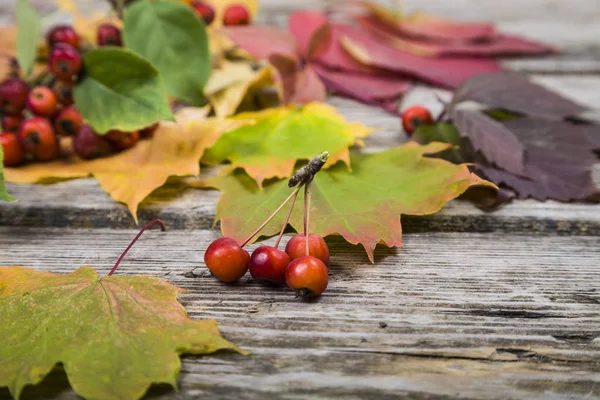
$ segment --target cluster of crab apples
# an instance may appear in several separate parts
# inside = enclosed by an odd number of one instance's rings
[[[304,298],[310,298],[320,296],[328,286],[328,271],[327,267],[330,257],[329,248],[321,236],[309,233],[310,187],[315,174],[320,170],[330,155],[325,152],[312,159],[306,166],[299,169],[289,181],[288,187],[297,187],[268,218],[241,245],[234,239],[227,237],[220,238],[211,243],[204,254],[204,262],[213,275],[222,281],[228,283],[236,281],[243,277],[249,270],[255,280],[273,285],[286,284],[300,296]],[[291,199],[292,203],[279,235],[274,246],[260,246],[253,251],[251,255],[242,248],[251,241],[279,212]],[[284,251],[278,248],[291,215],[299,192],[303,186],[305,190],[304,202],[304,233],[296,235],[289,240]]]
[[[0,106],[2,130],[0,142],[3,148],[5,166],[14,166],[33,161],[49,161],[58,158],[61,152],[61,137],[72,137],[72,149],[79,157],[87,159],[105,156],[134,146],[140,137],[150,136],[157,126],[156,124],[140,131],[129,132],[111,131],[102,136],[98,134],[85,122],[73,103],[73,89],[84,73],[82,54],[82,41],[72,26],[60,25],[51,29],[46,36],[48,47],[47,71],[43,72],[31,83],[21,78],[18,63],[13,59],[10,77],[0,83]],[[121,31],[113,24],[103,24],[97,31],[97,46],[121,46]]]

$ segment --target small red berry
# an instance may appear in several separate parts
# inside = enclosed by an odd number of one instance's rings
[[[432,116],[429,110],[422,106],[412,106],[405,110],[402,114],[402,125],[406,133],[411,136],[418,126],[432,124],[433,120]]]
[[[108,132],[105,136],[114,146],[117,150],[124,150],[132,147],[136,144],[139,139],[139,131],[127,132],[113,130]]]
[[[2,132],[18,133],[19,128],[21,123],[22,123],[23,119],[21,116],[5,115],[3,115],[1,120]]]
[[[0,108],[2,112],[12,115],[19,115],[25,107],[30,88],[28,84],[23,80],[19,78],[9,78],[0,83]]]
[[[49,117],[56,113],[58,105],[58,101],[57,97],[53,91],[47,87],[43,86],[39,86],[32,89],[28,95],[27,106],[30,111],[38,116]]]
[[[236,241],[230,238],[224,237],[216,240],[208,247],[205,253],[204,258],[205,263],[210,271],[219,279],[224,282],[233,282],[240,279],[247,271],[250,257],[247,251],[243,249]]]
[[[260,246],[254,250],[250,258],[249,265],[250,272],[253,278],[257,280],[280,284],[285,283],[285,271],[290,262],[289,256],[283,251],[270,246]]]
[[[6,166],[14,166],[20,164],[24,159],[24,152],[19,142],[17,135],[10,133],[5,132],[0,134],[0,144],[3,150],[3,164]]]
[[[109,141],[95,132],[91,127],[83,123],[73,138],[73,149],[78,156],[85,159],[89,159],[101,157],[111,154],[114,150],[113,147]]]
[[[250,22],[250,14],[248,10],[244,5],[238,4],[234,4],[229,6],[225,9],[223,20],[223,24],[226,26],[231,26],[248,25]]]
[[[316,297],[323,293],[327,287],[328,283],[328,272],[327,268],[323,262],[317,258],[312,256],[305,256],[292,261],[287,268],[285,272],[286,282],[291,289],[295,290],[297,294],[305,298],[309,298]]]
[[[64,25],[60,25],[52,28],[47,34],[47,41],[50,48],[59,43],[64,43],[69,45],[75,48],[79,48],[79,37],[78,35],[72,26]]]
[[[191,5],[194,9],[198,16],[203,19],[206,26],[209,26],[213,21],[215,17],[215,13],[214,9],[210,5],[203,1],[194,1]]]
[[[60,103],[65,106],[69,106],[73,104],[73,93],[74,83],[58,80],[52,85],[52,89]]]
[[[322,237],[316,234],[309,234],[309,255],[313,256],[319,259],[327,265],[329,261],[330,257],[328,246]],[[298,234],[291,238],[288,242],[285,250],[292,261],[306,255],[306,242],[304,234]]]
[[[159,126],[159,124],[158,122],[145,128],[140,131],[140,138],[147,138],[152,136]]]
[[[65,43],[57,43],[52,49],[49,56],[49,67],[52,73],[61,80],[66,81],[71,81],[73,77],[81,70],[83,64],[81,56],[75,48]]]
[[[57,115],[54,120],[54,126],[57,133],[62,136],[74,136],[78,132],[80,128],[83,123],[83,120],[80,114],[75,108],[69,107],[64,107]]]
[[[35,158],[41,161],[48,161],[57,157],[60,149],[58,141],[50,123],[46,118],[38,117],[34,117],[24,121],[21,125],[18,135],[19,141],[22,147],[25,152],[33,154]]]
[[[106,23],[101,25],[98,29],[97,34],[97,42],[98,46],[122,46],[121,31],[114,24]]]

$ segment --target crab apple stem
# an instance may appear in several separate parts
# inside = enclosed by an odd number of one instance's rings
[[[111,276],[116,270],[123,259],[130,249],[135,243],[145,230],[156,224],[160,224],[161,231],[165,231],[166,227],[163,221],[159,219],[155,219],[145,225],[131,242],[121,255],[111,270],[106,276]]]
[[[246,245],[269,223],[286,204],[297,194],[301,187],[300,185],[296,190],[289,195],[282,203],[254,232],[245,240],[241,246],[242,248]]]
[[[304,232],[306,247],[306,256],[309,256],[309,228],[310,218],[311,196],[311,185],[312,181],[308,181],[305,186],[304,209]]]
[[[281,230],[276,242],[274,246],[277,249],[279,245],[285,230],[290,218],[297,198],[299,191],[300,190],[296,190],[293,194],[292,202],[288,213],[284,222]]]

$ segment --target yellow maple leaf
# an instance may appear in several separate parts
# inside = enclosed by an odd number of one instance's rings
[[[137,211],[139,203],[157,188],[163,185],[170,176],[181,176],[198,175],[200,171],[199,161],[206,149],[214,144],[222,133],[249,123],[252,120],[206,118],[209,108],[184,108],[175,114],[177,122],[162,122],[151,140],[141,140],[133,148],[108,158],[84,161],[74,156],[46,163],[37,163],[15,168],[5,168],[5,181],[15,183],[31,183],[42,182],[50,178],[75,178],[93,175],[104,189],[114,200],[125,203],[137,223]]]

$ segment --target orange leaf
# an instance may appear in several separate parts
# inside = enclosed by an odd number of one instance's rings
[[[7,182],[20,183],[35,183],[51,178],[74,178],[92,175],[96,178],[102,187],[114,200],[125,203],[137,222],[137,211],[139,203],[153,191],[164,184],[169,176],[179,176],[198,175],[200,171],[199,160],[206,149],[215,143],[222,133],[247,124],[248,120],[238,120],[205,118],[208,108],[187,108],[179,111],[176,115],[177,122],[162,122],[152,139],[141,141],[133,148],[111,157],[87,161],[83,161],[73,156],[67,159],[58,160],[47,163],[37,163],[17,168],[5,168],[5,178]]]

